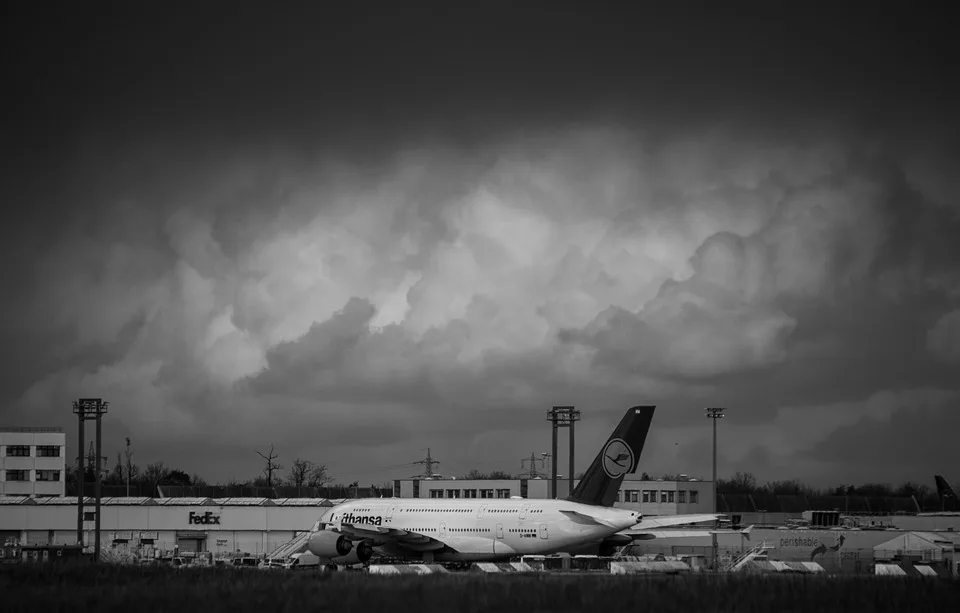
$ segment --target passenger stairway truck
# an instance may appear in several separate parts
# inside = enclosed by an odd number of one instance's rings
[[[305,552],[312,532],[307,531],[299,534],[290,541],[280,546],[265,557],[269,564],[271,561],[287,561],[293,554]]]
[[[763,555],[768,550],[775,548],[772,546],[768,546],[765,542],[761,542],[760,544],[746,551],[734,560],[728,565],[722,569],[725,572],[737,572],[744,568],[747,564],[759,556]]]

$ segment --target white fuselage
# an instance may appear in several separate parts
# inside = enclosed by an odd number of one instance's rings
[[[346,502],[328,511],[322,520],[328,530],[340,532],[343,522],[359,528],[388,528],[421,534],[449,546],[441,550],[416,550],[409,546],[399,547],[386,539],[381,543],[374,537],[374,546],[387,555],[437,561],[491,561],[532,554],[548,554],[591,543],[598,543],[607,537],[637,524],[642,516],[638,511],[588,505],[561,500],[499,499],[366,499]]]

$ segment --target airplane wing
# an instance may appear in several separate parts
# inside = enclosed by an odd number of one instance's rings
[[[448,545],[432,537],[417,532],[388,527],[358,526],[353,524],[341,523],[339,532],[353,538],[367,540],[374,546],[389,544],[420,552],[429,551],[437,551],[443,549],[449,549]]]
[[[669,526],[684,525],[714,521],[720,516],[717,514],[687,514],[689,515],[661,516],[653,518],[645,518],[638,524],[624,532],[645,531]]]
[[[588,525],[601,525],[609,527],[614,527],[613,525],[606,521],[597,517],[576,511],[568,510],[561,510],[560,513],[564,515],[576,523]]]
[[[716,531],[702,530],[653,530],[640,533],[636,533],[629,535],[634,537],[634,540],[647,540],[663,538],[689,538],[700,537],[712,534]]]

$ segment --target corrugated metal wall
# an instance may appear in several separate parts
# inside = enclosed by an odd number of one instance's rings
[[[50,542],[53,531],[43,530],[42,531],[36,530],[32,530],[26,532],[26,544],[31,545],[45,545],[50,544]]]

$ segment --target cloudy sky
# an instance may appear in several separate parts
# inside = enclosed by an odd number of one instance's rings
[[[710,475],[710,430],[703,406],[728,407],[720,426],[720,475],[748,469],[762,479],[800,478],[819,485],[912,479],[931,484],[934,472],[960,478],[954,450],[960,420],[960,171],[954,41],[946,27],[945,9],[849,15],[779,9],[613,13],[531,1],[523,10],[485,1],[472,12],[405,4],[366,14],[335,13],[323,2],[308,11],[162,3],[134,14],[124,4],[91,3],[59,13],[24,10],[6,22],[5,82],[14,85],[3,120],[5,208],[2,423],[64,426],[72,447],[76,430],[70,402],[90,395],[111,401],[103,448],[112,458],[129,435],[139,464],[160,460],[215,481],[255,476],[262,466],[256,451],[275,445],[285,466],[298,456],[326,464],[337,478],[368,483],[413,475],[429,446],[443,473],[462,474],[470,469],[519,471],[521,457],[550,450],[549,406],[572,403],[584,412],[577,435],[577,469],[583,471],[626,407],[650,403],[659,407],[641,462],[645,471]]]

